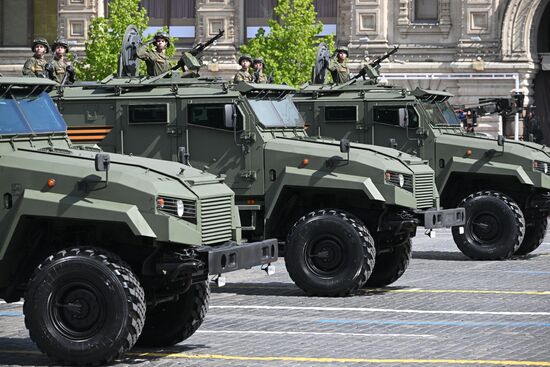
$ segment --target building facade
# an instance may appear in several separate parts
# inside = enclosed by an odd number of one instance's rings
[[[337,44],[349,46],[352,71],[357,71],[363,63],[396,45],[400,46],[399,52],[382,66],[381,70],[392,83],[410,87],[420,86],[427,89],[447,90],[455,94],[454,104],[476,103],[480,97],[509,97],[512,90],[521,90],[526,96],[525,105],[534,104],[537,96],[550,88],[542,88],[546,81],[546,69],[550,69],[550,22],[544,22],[550,15],[549,0],[314,0],[319,18],[325,25],[323,34],[335,34]],[[171,34],[179,38],[178,47],[184,48],[213,36],[222,28],[226,35],[205,56],[206,72],[216,75],[229,76],[239,67],[235,63],[240,45],[255,34],[258,28],[267,26],[277,0],[143,0],[141,4],[149,10],[151,32],[164,25],[169,25]],[[30,55],[29,46],[34,36],[42,35],[52,40],[57,36],[62,36],[72,41],[77,49],[82,49],[91,17],[108,16],[108,0],[0,0],[0,74],[18,74],[24,59]],[[542,92],[535,93],[537,86]]]

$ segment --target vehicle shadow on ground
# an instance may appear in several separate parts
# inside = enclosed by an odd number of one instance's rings
[[[412,259],[436,260],[444,260],[465,261],[470,261],[473,260],[460,252],[454,251],[412,251]]]
[[[240,295],[255,296],[273,296],[278,297],[282,296],[289,297],[294,297],[315,298],[315,296],[309,296],[302,290],[295,285],[290,283],[274,282],[268,283],[241,283],[229,284],[223,287],[218,287],[212,286],[211,290],[213,294],[221,294],[228,293]],[[397,289],[406,289],[410,287],[393,287],[377,288],[375,289],[366,287],[358,291],[353,297],[378,296],[383,295]]]
[[[0,337],[0,365],[36,366],[57,366],[58,364],[48,358],[45,354],[41,353],[29,337],[25,338],[13,337]]]
[[[479,260],[475,260],[468,257],[460,252],[452,251],[412,251],[412,259],[435,260],[441,260],[464,261],[481,261]],[[541,256],[547,256],[547,253],[537,253],[533,254],[521,255],[513,256],[506,261],[515,260],[527,260],[540,257]]]

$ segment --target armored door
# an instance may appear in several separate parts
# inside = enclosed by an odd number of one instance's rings
[[[366,142],[381,146],[390,147],[413,154],[418,155],[420,146],[417,134],[419,119],[419,115],[412,105],[397,104],[393,104],[385,102],[366,103],[366,114],[365,118],[368,128],[368,132]]]
[[[117,146],[121,153],[166,160],[176,160],[176,149],[178,136],[182,134],[181,128],[179,131],[176,123],[177,119],[176,112],[175,99],[168,97],[157,100],[128,100],[117,103],[118,127]]]
[[[363,105],[363,101],[351,102],[343,102],[336,100],[332,101],[321,101],[315,103],[314,119],[315,123],[310,128],[310,135],[314,135],[329,136],[338,139],[342,138],[346,135],[352,141],[361,142],[365,142],[365,129]]]
[[[234,190],[237,195],[254,195],[255,186],[262,184],[262,173],[253,167],[253,157],[260,152],[253,148],[253,142],[249,141],[250,133],[246,116],[238,105],[231,100],[207,100],[195,99],[187,101],[180,106],[180,115],[185,116],[184,127],[185,133],[182,139],[181,145],[187,147],[191,163],[195,168],[204,169],[212,174],[225,174],[227,184]]]

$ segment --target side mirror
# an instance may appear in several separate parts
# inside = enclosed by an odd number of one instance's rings
[[[503,135],[498,135],[497,140],[498,147],[499,146],[504,146],[505,138]]]
[[[235,104],[227,104],[223,106],[225,107],[224,121],[224,127],[228,129],[233,129],[236,125],[236,123],[237,113]]]
[[[107,171],[109,170],[110,162],[110,155],[105,153],[99,153],[95,155],[95,167],[96,171]]]
[[[409,123],[408,112],[407,108],[399,108],[398,113],[399,111],[399,125],[402,127],[408,127]]]
[[[349,139],[344,138],[340,140],[340,151],[343,153],[349,153],[350,149],[350,143]]]

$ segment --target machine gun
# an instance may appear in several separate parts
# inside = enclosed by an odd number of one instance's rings
[[[212,45],[215,45],[217,40],[219,39],[224,35],[225,31],[220,29],[216,35],[205,42],[201,42],[196,45],[191,49],[183,52],[177,65],[172,68],[173,71],[181,67],[183,69],[184,67],[193,72],[198,72],[201,66],[199,61],[202,55],[203,51]]]
[[[363,67],[351,80],[355,80],[361,77],[365,80],[367,76],[370,80],[375,80],[380,76],[378,71],[382,62],[398,51],[399,46],[395,46],[393,49],[387,52],[383,55],[378,57],[368,64]]]

